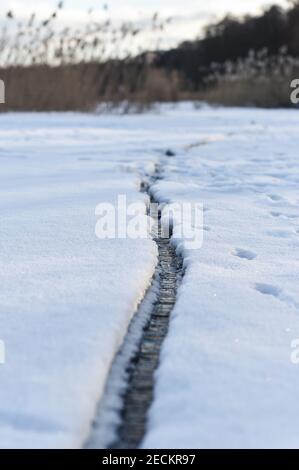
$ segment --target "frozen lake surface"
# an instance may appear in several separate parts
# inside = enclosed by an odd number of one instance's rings
[[[203,247],[191,251],[185,239],[173,241],[183,257],[186,271],[171,319],[169,332],[162,348],[160,364],[156,374],[155,397],[149,413],[149,426],[142,446],[151,448],[258,447],[298,447],[298,407],[299,367],[291,362],[291,342],[299,336],[299,132],[299,115],[297,111],[241,109],[195,109],[190,103],[176,107],[164,106],[160,111],[140,115],[34,114],[0,114],[0,201],[1,213],[0,236],[0,339],[5,342],[6,364],[0,364],[0,446],[4,448],[24,447],[77,448],[83,445],[88,436],[97,405],[102,396],[112,362],[124,339],[130,322],[151,281],[157,262],[157,246],[153,240],[135,239],[99,240],[95,234],[95,207],[102,202],[115,203],[119,194],[126,195],[128,202],[142,202],[145,214],[149,196],[139,191],[141,182],[154,173],[156,164],[163,162],[163,177],[151,190],[159,201],[203,203],[204,208]],[[173,149],[174,156],[164,159],[165,149]]]

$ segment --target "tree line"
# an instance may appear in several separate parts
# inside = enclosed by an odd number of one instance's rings
[[[290,1],[290,8],[284,9],[275,5],[267,8],[263,13],[255,16],[250,15],[240,18],[228,15],[219,22],[209,25],[204,29],[204,38],[184,42],[177,48],[158,53],[156,57],[156,65],[171,70],[176,70],[183,76],[191,88],[195,89],[202,84],[205,77],[211,72],[211,68],[215,63],[220,64],[246,57],[250,51],[256,51],[266,50],[267,55],[276,56],[284,48],[291,57],[299,57],[299,1]]]

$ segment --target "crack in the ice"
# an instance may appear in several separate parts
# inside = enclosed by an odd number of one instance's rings
[[[153,284],[148,295],[154,291],[156,298],[144,311],[144,301],[132,322],[127,336],[121,349],[113,364],[107,384],[105,394],[101,401],[92,432],[86,448],[102,448],[104,445],[109,448],[139,448],[146,432],[147,422],[147,414],[153,398],[154,382],[154,374],[158,366],[161,348],[167,333],[171,312],[175,304],[178,285],[183,275],[183,260],[176,252],[170,241],[171,235],[166,239],[161,236],[160,214],[157,214],[158,225],[156,241],[159,253],[158,264],[155,274]],[[151,202],[158,203],[151,194],[151,186],[162,177],[164,160],[155,166],[155,172],[150,179],[142,182],[140,190],[150,196]],[[140,336],[136,347],[136,322],[142,324],[138,332]],[[115,428],[117,436],[108,443],[107,436],[115,435]],[[134,347],[130,346],[132,339],[135,334]],[[114,386],[117,380],[119,385]]]

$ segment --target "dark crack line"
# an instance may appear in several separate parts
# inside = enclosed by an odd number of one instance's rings
[[[144,321],[140,340],[132,352],[130,361],[124,367],[125,384],[120,391],[120,397],[115,398],[107,396],[111,391],[108,378],[108,383],[102,406],[106,406],[104,401],[109,402],[109,398],[118,405],[118,410],[117,437],[107,447],[111,449],[134,449],[139,447],[146,433],[148,412],[154,396],[154,375],[159,363],[161,348],[168,331],[170,316],[176,301],[178,285],[180,284],[183,273],[183,265],[182,258],[176,254],[175,249],[170,242],[171,234],[169,239],[162,238],[160,217],[158,217],[157,237],[154,238],[158,248],[158,262],[152,287],[149,295],[154,293],[154,300]],[[149,182],[142,183],[140,190],[149,194],[152,202],[157,202],[151,195],[151,186],[162,177],[162,165],[157,165],[155,173]],[[105,423],[101,422],[102,413],[98,413],[91,436],[88,447],[97,448],[97,433],[102,426],[105,433]],[[118,362],[116,369],[112,367],[110,375],[117,369],[119,373],[119,361],[124,356],[123,352],[130,342],[136,319],[133,319],[131,326],[123,345],[115,361]],[[141,317],[145,318],[144,312],[137,312],[136,318]],[[143,302],[140,308],[144,310]]]

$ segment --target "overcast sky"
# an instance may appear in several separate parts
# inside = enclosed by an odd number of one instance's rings
[[[106,0],[64,0],[65,7],[60,16],[61,21],[74,23],[84,20],[87,11],[89,7],[93,7],[95,17],[98,15],[102,16],[107,15],[116,20],[141,20],[149,18],[157,10],[162,17],[170,17],[174,18],[173,22],[166,32],[167,37],[164,37],[164,43],[170,45],[185,39],[189,39],[193,38],[199,34],[201,27],[212,19],[217,18],[228,12],[237,14],[252,13],[259,11],[264,6],[274,3],[282,5],[286,5],[288,0],[182,0]],[[3,18],[7,10],[12,10],[19,17],[29,17],[33,11],[37,12],[38,16],[42,18],[47,17],[59,0],[1,0],[0,7],[0,14]],[[109,6],[107,14],[102,8],[106,2]]]

